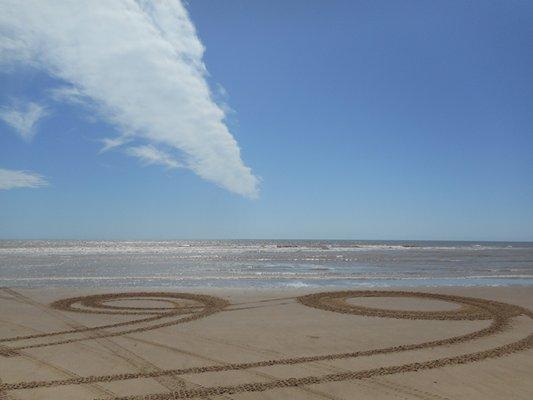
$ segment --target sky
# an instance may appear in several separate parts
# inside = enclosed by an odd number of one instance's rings
[[[533,3],[521,1],[277,1],[173,1],[128,0],[80,2],[0,0],[0,239],[149,239],[256,238],[533,241]]]

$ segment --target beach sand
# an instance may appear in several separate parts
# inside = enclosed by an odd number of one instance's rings
[[[38,288],[34,289],[0,288],[0,399],[177,399],[181,398],[240,399],[521,399],[533,399],[533,297],[533,287],[432,287],[397,289],[415,294],[402,294],[383,287],[383,293],[357,291],[317,295],[313,293],[336,291],[332,289],[304,289],[128,288],[112,289]]]

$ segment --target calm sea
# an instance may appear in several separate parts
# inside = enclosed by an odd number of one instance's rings
[[[142,241],[18,241],[0,240],[0,286],[217,286],[224,287],[247,286],[270,287],[343,286],[349,287],[360,286],[502,285],[533,285],[533,243],[405,241],[322,241],[274,240]]]

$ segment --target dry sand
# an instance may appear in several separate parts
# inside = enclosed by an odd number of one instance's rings
[[[0,289],[0,399],[178,399],[182,398],[219,399],[525,399],[533,399],[533,294],[532,287],[425,288],[393,290],[333,291],[283,289],[276,290],[228,289],[57,289]]]

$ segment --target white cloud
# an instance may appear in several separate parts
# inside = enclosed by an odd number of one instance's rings
[[[36,188],[46,186],[49,184],[41,175],[29,172],[22,171],[18,170],[9,170],[0,168],[0,190],[7,190],[17,188]]]
[[[39,120],[48,115],[46,108],[36,103],[31,102],[23,104],[18,104],[8,107],[0,107],[0,118],[6,123],[16,130],[19,135],[26,141],[31,141],[36,133],[36,126]]]
[[[155,164],[164,166],[171,169],[183,167],[183,165],[179,162],[173,158],[167,153],[158,149],[153,146],[149,145],[144,146],[130,147],[126,149],[126,154],[139,158],[144,164],[148,165]]]
[[[202,60],[204,50],[186,10],[179,0],[154,1],[144,0],[94,0],[90,2],[29,0],[0,0],[2,11],[0,15],[0,62],[7,64],[21,61],[41,69],[71,85],[71,89],[57,94],[76,99],[89,99],[100,115],[116,127],[122,133],[148,143],[155,148],[162,147],[175,152],[187,167],[203,178],[238,194],[253,197],[258,195],[258,179],[242,161],[239,146],[224,122],[225,111],[214,101],[206,80],[207,72]]]

